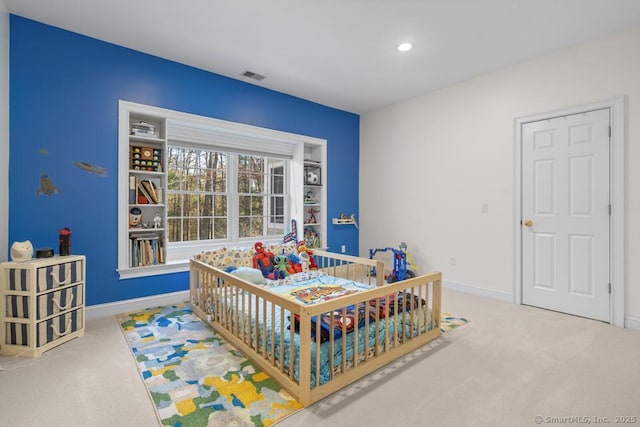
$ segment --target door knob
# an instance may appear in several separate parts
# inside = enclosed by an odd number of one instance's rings
[[[533,226],[533,221],[529,219],[528,219],[523,222],[523,223],[525,226],[529,228]]]

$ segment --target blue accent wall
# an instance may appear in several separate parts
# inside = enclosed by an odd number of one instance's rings
[[[298,98],[225,77],[12,15],[10,22],[10,87],[9,242],[31,240],[35,248],[52,246],[57,253],[58,229],[68,226],[72,232],[72,253],[87,255],[87,304],[92,305],[188,289],[188,272],[134,279],[120,280],[117,273],[117,213],[118,101],[123,100],[325,139],[328,141],[327,202],[328,220],[342,213],[358,213],[359,116]],[[337,252],[343,243],[351,254],[358,255],[358,233],[355,228],[328,225],[328,246]],[[107,177],[94,176],[76,166],[73,162],[86,162],[108,169]],[[47,176],[59,194],[37,195],[43,173]]]

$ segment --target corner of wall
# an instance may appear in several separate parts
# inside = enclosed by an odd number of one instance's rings
[[[9,15],[5,0],[0,0],[0,65],[0,98],[0,261],[4,261],[8,259],[8,215],[9,209],[8,205],[9,179],[9,91]]]

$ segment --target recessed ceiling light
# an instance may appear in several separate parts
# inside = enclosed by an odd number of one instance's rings
[[[410,43],[401,43],[395,48],[400,52],[404,52],[408,51],[412,49],[412,44]]]

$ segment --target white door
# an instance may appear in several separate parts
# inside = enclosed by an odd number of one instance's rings
[[[610,230],[609,226],[610,216],[609,152],[610,129],[609,108],[523,124],[522,131],[522,295],[525,304],[609,322],[610,317]]]

